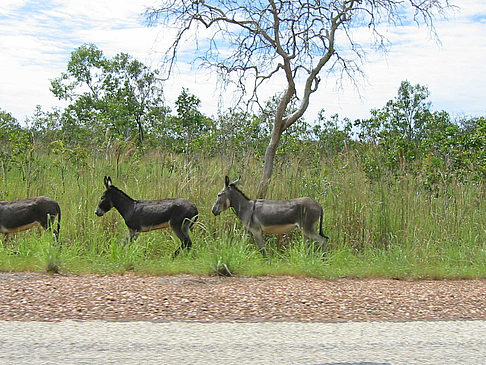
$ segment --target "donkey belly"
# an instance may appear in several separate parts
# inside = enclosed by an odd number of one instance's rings
[[[141,229],[142,232],[146,232],[148,231],[160,229],[167,228],[169,227],[169,223],[168,221],[163,223],[150,226],[142,226]]]
[[[1,225],[0,226],[0,232],[3,233],[14,233],[30,229],[31,228],[35,225],[40,224],[37,222],[33,222],[31,223],[22,225],[14,227],[5,227]]]
[[[262,230],[266,233],[275,234],[283,234],[293,230],[298,227],[298,224],[293,223],[291,224],[284,224],[278,225],[264,226]]]

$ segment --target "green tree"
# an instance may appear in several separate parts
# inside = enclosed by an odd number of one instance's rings
[[[348,119],[340,120],[338,113],[333,115],[329,118],[326,118],[324,109],[318,113],[318,119],[313,128],[313,134],[317,140],[318,146],[320,151],[329,156],[347,150],[352,143],[352,135],[351,137],[352,124]]]
[[[5,180],[6,173],[14,157],[15,151],[14,146],[14,142],[22,131],[20,126],[15,118],[9,113],[0,109],[0,164],[2,171],[2,175]]]
[[[270,128],[267,118],[262,117],[262,115],[256,115],[240,108],[232,108],[220,113],[216,121],[215,140],[215,152],[218,153],[233,165],[234,161],[244,161],[244,156],[257,156],[262,157],[265,151],[265,147],[268,143]]]
[[[419,85],[413,85],[407,81],[402,81],[396,98],[388,101],[384,108],[371,110],[372,118],[365,120],[357,120],[354,124],[358,131],[358,136],[361,141],[379,145],[381,150],[384,154],[384,162],[391,171],[395,171],[406,164],[414,161],[421,156],[421,144],[426,137],[430,126],[433,126],[433,116],[430,111],[429,92],[427,87]]]
[[[92,44],[88,44],[80,47],[73,52],[67,66],[67,72],[62,73],[60,77],[51,81],[51,92],[61,100],[68,100],[71,104],[65,109],[64,122],[72,131],[73,127],[87,128],[99,135],[108,128],[116,137],[125,139],[130,138],[137,134],[140,144],[144,139],[146,129],[154,124],[154,120],[163,119],[167,110],[163,105],[162,98],[162,91],[157,71],[152,70],[127,54],[121,52],[111,59],[104,56],[102,51]]]
[[[464,151],[463,155],[467,162],[471,171],[475,174],[475,176],[482,180],[486,180],[486,117],[475,117],[467,120],[465,124],[466,128],[461,136],[460,145],[464,147]]]
[[[32,140],[32,136],[28,129],[21,127],[17,121],[10,113],[0,110],[0,168],[4,179],[7,171],[13,166],[17,166],[20,171],[22,178],[26,183],[27,193],[29,193],[30,187],[33,180],[33,176],[37,166],[34,155],[35,147]]]
[[[10,135],[10,133],[20,130],[21,128],[15,117],[14,117],[9,113],[6,111],[0,109],[0,139],[4,142],[8,141],[8,139]]]
[[[198,149],[209,147],[209,145],[195,146],[200,142],[207,138],[213,126],[213,121],[209,118],[205,117],[199,110],[201,101],[198,97],[190,93],[188,89],[183,88],[175,103],[177,115],[169,118],[167,127],[169,132],[173,137],[176,143],[176,149],[180,152],[190,152],[197,148]]]
[[[37,105],[33,115],[29,118],[27,120],[28,127],[33,139],[33,144],[46,145],[61,138],[62,138],[61,130],[62,126],[62,111],[56,107],[50,111],[44,111],[40,105]]]
[[[377,179],[383,176],[385,172],[394,173],[398,171],[406,172],[423,173],[425,187],[435,190],[439,184],[448,183],[454,178],[465,180],[472,178],[484,178],[486,169],[486,138],[484,118],[469,118],[458,123],[445,111],[430,111],[431,104],[428,100],[429,94],[427,87],[419,85],[412,85],[407,81],[403,81],[400,86],[397,97],[387,102],[383,108],[371,110],[372,118],[365,120],[357,120],[354,124],[358,134],[358,138],[362,143],[362,155],[365,171],[370,179]]]

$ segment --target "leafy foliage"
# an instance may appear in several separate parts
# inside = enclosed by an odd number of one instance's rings
[[[0,166],[3,177],[11,167],[19,167],[24,180],[31,180],[41,166],[36,162],[41,151],[53,154],[53,163],[63,167],[62,161],[69,161],[74,164],[85,164],[91,153],[103,153],[108,158],[115,158],[119,166],[121,160],[144,152],[141,143],[145,140],[145,148],[158,149],[177,154],[201,154],[207,156],[228,156],[230,164],[255,156],[263,157],[272,132],[273,115],[278,111],[279,96],[272,97],[257,115],[236,108],[221,112],[216,119],[205,116],[200,110],[200,99],[184,87],[175,103],[175,115],[162,103],[162,91],[155,80],[157,74],[126,54],[120,54],[111,59],[104,57],[102,51],[91,45],[84,45],[73,52],[65,74],[51,82],[54,95],[72,102],[63,110],[43,111],[39,105],[24,128],[6,111],[0,112]],[[302,156],[302,168],[316,168],[321,158],[336,158],[355,153],[359,155],[361,167],[370,181],[374,182],[392,179],[409,174],[419,178],[426,190],[435,192],[455,181],[483,181],[486,176],[486,123],[484,117],[454,119],[445,111],[431,111],[428,87],[403,81],[396,96],[382,107],[371,111],[372,118],[352,121],[334,115],[329,118],[322,109],[313,123],[299,119],[282,134],[276,161],[278,166],[285,166],[295,156]],[[311,182],[321,187],[322,182]],[[290,104],[288,113],[293,113]]]
[[[162,102],[162,92],[157,76],[158,72],[150,69],[127,54],[121,53],[110,59],[105,57],[102,52],[95,45],[84,45],[73,51],[65,73],[51,82],[51,92],[60,99],[69,101],[70,105],[65,110],[63,116],[63,130],[75,139],[82,137],[82,131],[89,131],[88,138],[99,138],[106,130],[110,131],[115,138],[128,139],[136,135],[141,145],[144,139],[146,130],[154,126],[157,120],[163,119],[167,111]]]
[[[14,117],[10,113],[0,110],[0,162],[1,176],[5,182],[7,173],[12,167],[17,167],[21,173],[22,180],[27,182],[27,193],[29,192],[30,184],[37,168],[34,153],[34,147],[32,139],[28,129],[22,128]]]
[[[403,81],[400,86],[397,97],[389,101],[383,108],[371,110],[372,118],[365,120],[358,120],[354,122],[354,126],[357,130],[357,136],[361,144],[364,168],[370,180],[377,180],[384,176],[411,173],[416,174],[423,173],[424,183],[428,188],[433,188],[439,183],[448,183],[453,177],[468,178],[484,178],[482,166],[484,157],[484,143],[483,118],[474,118],[461,125],[453,121],[449,114],[445,111],[434,112],[430,110],[431,103],[427,101],[430,93],[425,86],[417,85],[412,85],[407,81]]]
[[[176,107],[177,115],[169,118],[166,128],[173,141],[173,149],[177,152],[205,151],[207,147],[215,144],[212,140],[210,131],[212,130],[214,123],[211,119],[204,116],[199,110],[200,104],[200,100],[197,96],[190,94],[188,90],[183,88],[175,103]]]

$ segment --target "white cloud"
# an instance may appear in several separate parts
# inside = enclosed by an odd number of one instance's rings
[[[160,67],[159,61],[175,30],[158,27],[146,28],[141,15],[147,5],[151,5],[155,0],[120,1],[116,0],[58,0],[36,1],[1,0],[0,5],[0,72],[0,108],[11,113],[21,121],[33,113],[35,106],[39,104],[46,108],[60,104],[49,91],[50,81],[65,71],[71,52],[84,43],[95,43],[108,57],[124,51],[153,68]],[[414,25],[388,29],[388,36],[392,43],[391,51],[385,56],[370,52],[368,60],[363,67],[367,77],[366,81],[359,82],[361,97],[350,83],[344,81],[342,90],[335,87],[336,80],[331,77],[322,82],[319,90],[312,97],[307,119],[312,119],[320,109],[324,108],[329,114],[336,113],[353,119],[367,116],[370,109],[382,107],[387,101],[395,96],[401,81],[406,79],[429,87],[434,108],[452,112],[486,116],[486,108],[482,100],[486,94],[486,68],[484,59],[486,45],[486,1],[462,0],[460,4],[461,8],[448,21],[437,21],[436,26],[442,45],[436,44],[427,31]],[[209,115],[217,113],[221,92],[215,89],[216,76],[205,71],[195,70],[191,65],[179,64],[173,79],[166,84],[165,92],[169,102],[173,102],[184,86],[201,99],[203,111]],[[281,90],[282,85],[274,81],[267,86],[262,100]],[[232,91],[223,92],[226,101],[231,99]],[[204,37],[201,29],[199,36]]]
[[[476,21],[478,17],[486,20],[486,1],[465,1],[461,3],[462,10],[448,20],[436,22],[435,26],[441,43],[436,43],[428,30],[414,25],[397,28],[390,28],[387,36],[392,43],[389,53],[384,56],[376,53],[371,53],[363,68],[368,80],[360,84],[361,99],[350,84],[346,84],[343,90],[332,90],[333,80],[329,80],[329,87],[318,90],[318,98],[323,101],[324,108],[331,113],[337,112],[352,119],[369,116],[369,109],[379,108],[395,96],[401,81],[405,80],[427,86],[431,93],[432,108],[436,110],[445,110],[454,114],[479,115],[486,115],[486,105],[483,100],[486,93],[486,64],[483,59],[486,52],[486,21]],[[314,113],[319,109],[315,104],[310,107]],[[325,105],[324,100],[328,101]]]
[[[20,7],[27,3],[27,0],[2,0],[0,3],[0,14],[4,14]]]

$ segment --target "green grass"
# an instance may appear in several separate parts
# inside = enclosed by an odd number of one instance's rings
[[[29,165],[28,174],[15,167],[9,170],[5,179],[0,180],[0,200],[20,199],[27,196],[46,195],[58,200],[62,208],[61,245],[54,244],[50,233],[34,229],[11,236],[8,244],[0,243],[0,271],[40,271],[81,274],[86,273],[110,274],[130,271],[159,275],[186,273],[201,275],[294,275],[330,278],[347,277],[441,278],[486,278],[486,203],[484,186],[471,184],[453,184],[433,194],[424,189],[419,178],[403,177],[372,183],[368,181],[359,164],[359,159],[350,154],[334,159],[305,163],[301,157],[278,163],[267,198],[284,199],[299,196],[310,196],[322,204],[325,212],[323,228],[330,239],[326,255],[305,243],[301,234],[296,232],[281,240],[267,236],[268,260],[263,259],[252,238],[243,230],[235,215],[229,210],[214,218],[210,210],[226,174],[233,178],[241,177],[241,189],[250,197],[255,197],[262,165],[260,160],[248,158],[230,165],[222,158],[190,160],[184,157],[152,152],[141,157],[125,156],[118,163],[102,156],[89,158],[85,164],[77,165],[45,155],[38,156]],[[142,233],[135,243],[124,245],[127,229],[120,215],[114,209],[100,219],[93,213],[104,189],[103,175],[111,175],[114,184],[136,199],[157,199],[165,197],[185,197],[197,204],[200,215],[192,233],[193,249],[173,259],[172,254],[179,245],[177,238],[168,230]]]

